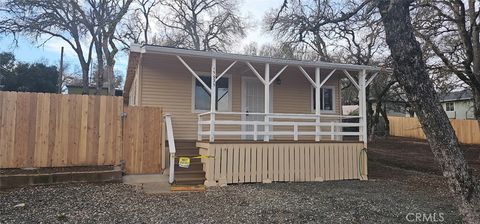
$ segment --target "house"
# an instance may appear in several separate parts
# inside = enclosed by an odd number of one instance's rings
[[[471,90],[464,90],[460,91],[454,91],[444,95],[440,100],[442,106],[450,119],[474,119],[474,111],[473,96]]]
[[[82,94],[83,90],[83,86],[81,85],[66,85],[68,95],[69,94]],[[87,95],[94,95],[96,92],[96,87],[94,86],[89,86],[89,94]],[[108,95],[108,89],[107,87],[103,87],[100,92],[101,94],[99,95]]]
[[[79,85],[67,85],[67,94],[82,94],[83,90],[83,86]],[[96,92],[96,87],[94,86],[90,86],[89,89],[89,94],[87,95],[94,95]],[[108,89],[107,87],[103,87],[101,90],[101,94],[99,95],[108,95]],[[115,96],[121,96],[123,95],[123,91],[119,89],[115,89]]]
[[[365,89],[382,69],[378,67],[311,61],[288,60],[275,58],[190,50],[149,45],[131,45],[124,95],[127,105],[162,107],[165,114],[167,148],[164,153],[170,154],[169,173],[171,182],[179,184],[203,184],[213,186],[235,183],[285,181],[318,181],[352,179],[367,180],[367,164],[366,149],[367,145],[366,122]],[[359,91],[359,116],[342,116],[340,79],[347,77]],[[191,158],[189,169],[177,167],[178,157],[191,157],[201,154],[200,158]],[[345,131],[354,126],[359,131]],[[345,122],[354,118],[360,122]]]

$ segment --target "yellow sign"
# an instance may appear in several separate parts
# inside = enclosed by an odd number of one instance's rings
[[[179,167],[185,168],[189,168],[190,164],[190,158],[186,157],[180,157],[179,160]]]

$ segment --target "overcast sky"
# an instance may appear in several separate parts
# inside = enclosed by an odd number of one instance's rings
[[[41,61],[50,64],[58,64],[60,57],[60,50],[63,45],[65,48],[65,62],[70,65],[69,71],[76,71],[80,73],[80,67],[78,64],[78,60],[74,52],[66,43],[59,39],[51,39],[43,46],[38,47],[39,43],[33,43],[29,40],[25,38],[20,38],[18,45],[15,49],[12,45],[12,39],[10,38],[1,37],[0,42],[0,52],[8,51],[14,53],[18,61],[35,62]],[[254,41],[261,45],[272,40],[272,38],[263,32],[261,24],[263,18],[266,12],[273,8],[279,7],[283,0],[240,0],[240,12],[247,18],[250,28],[248,29],[246,38],[240,40],[236,51],[239,52],[245,44]],[[125,73],[127,64],[127,56],[123,52],[117,59],[116,70]]]

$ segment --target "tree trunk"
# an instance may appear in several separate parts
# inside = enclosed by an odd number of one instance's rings
[[[386,109],[384,108],[380,108],[380,112],[382,117],[383,117],[385,124],[385,132],[384,136],[387,137],[391,134],[389,134],[390,128],[390,124],[387,113],[386,114]]]
[[[373,104],[371,102],[367,101],[367,133],[370,137],[373,134],[374,130],[373,131],[374,123],[373,119],[374,115]]]
[[[101,95],[101,92],[103,88],[104,76],[105,71],[104,67],[103,50],[101,44],[101,38],[98,38],[95,44],[97,60],[97,70],[95,74],[96,74],[96,89],[95,94],[97,95]]]
[[[381,101],[377,101],[376,103],[375,110],[373,114],[371,119],[370,130],[371,131],[370,134],[369,141],[374,141],[376,135],[376,131],[378,133],[377,127],[378,127],[379,118],[379,114],[382,106]]]
[[[475,88],[472,88],[473,102],[474,118],[478,121],[480,126],[480,90]]]
[[[436,162],[440,165],[458,204],[459,211],[463,216],[464,222],[469,223],[477,223],[480,218],[478,208],[474,206],[478,201],[478,195],[473,178],[469,171],[457,138],[445,112],[439,102],[433,83],[429,77],[427,72],[420,45],[415,38],[409,10],[410,5],[414,0],[377,0],[377,6],[380,11],[386,34],[386,41],[390,49],[392,55],[394,68],[394,75],[404,89],[409,101],[417,115],[435,158]]]
[[[82,95],[85,95],[89,94],[89,65],[85,63],[81,63],[82,71]]]
[[[115,79],[113,69],[113,65],[107,65],[106,68],[105,72],[105,76],[108,77],[108,94],[112,96],[115,95]]]

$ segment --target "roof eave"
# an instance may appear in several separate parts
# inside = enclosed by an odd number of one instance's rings
[[[199,51],[165,47],[148,45],[141,46],[135,45],[131,48],[131,52],[147,53],[171,55],[186,56],[192,57],[211,58],[236,61],[265,63],[294,66],[317,67],[328,69],[336,69],[354,71],[359,71],[363,70],[375,72],[379,72],[379,71],[391,73],[391,70],[380,67],[362,65],[346,64],[326,62],[314,61],[308,61],[294,60],[271,58],[266,57],[254,56],[235,54],[223,53],[219,52]]]

